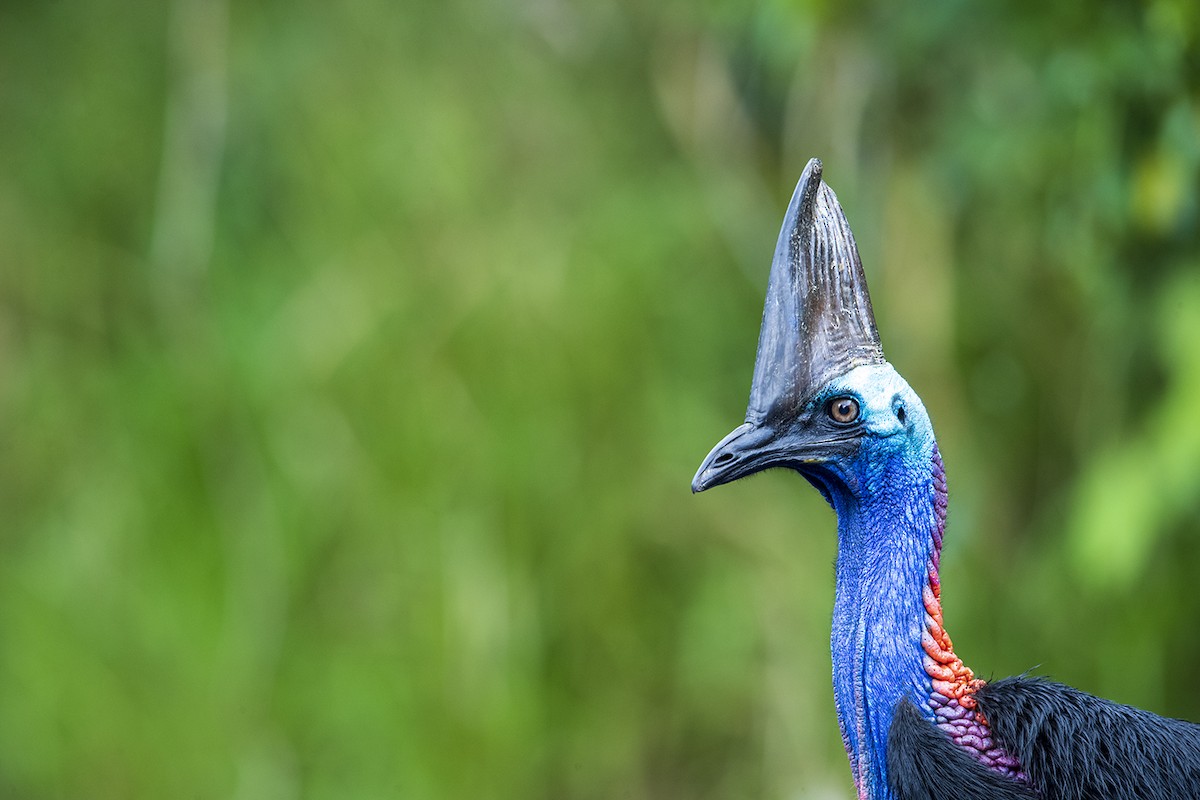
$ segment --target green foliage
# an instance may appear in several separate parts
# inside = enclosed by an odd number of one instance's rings
[[[1200,570],[1200,263],[1200,12],[1186,0],[1002,8],[980,3],[635,4],[626,2],[257,4],[180,0],[162,4],[12,3],[0,10],[0,492],[5,519],[0,581],[0,795],[27,798],[613,798],[850,797],[827,677],[833,518],[808,488],[783,473],[693,499],[687,483],[706,449],[738,422],[748,387],[767,268],[782,210],[805,159],[819,154],[859,236],[887,352],[931,407],[951,477],[952,515],[944,573],[949,627],[963,656],[985,675],[1037,670],[1118,699],[1200,720],[1191,678],[1200,666],[1194,575]]]

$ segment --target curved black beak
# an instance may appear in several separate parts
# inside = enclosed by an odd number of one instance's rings
[[[723,438],[710,452],[701,464],[691,483],[693,493],[698,493],[715,486],[731,482],[744,475],[744,467],[754,454],[761,450],[762,429],[748,423],[744,423]]]
[[[692,481],[692,492],[698,493],[772,467],[787,467],[802,468],[806,465],[827,463],[856,442],[856,437],[829,438],[794,432],[780,434],[772,425],[747,422],[735,429],[718,443],[703,461]]]

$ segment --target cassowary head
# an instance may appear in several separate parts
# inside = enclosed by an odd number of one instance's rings
[[[814,484],[835,507],[843,507],[839,500],[859,496],[864,483],[881,479],[891,464],[928,460],[933,448],[932,428],[921,401],[905,381],[884,358],[859,255],[846,219],[832,190],[821,181],[821,161],[812,158],[795,189],[777,243],[769,282],[746,421],[719,442],[701,464],[691,486],[696,493],[773,467],[792,467]]]

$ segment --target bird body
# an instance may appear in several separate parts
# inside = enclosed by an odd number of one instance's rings
[[[1081,800],[1088,798],[1200,798],[1200,726],[1115,704],[1049,681],[1021,677],[984,684],[955,653],[942,619],[939,567],[947,504],[945,473],[928,414],[916,393],[883,356],[855,243],[833,192],[821,180],[821,164],[811,160],[793,195],[775,251],[746,421],[712,449],[695,476],[692,490],[701,491],[771,467],[793,468],[819,490],[838,515],[838,552],[831,643],[834,693],[840,728],[860,800],[908,800],[946,798]]]

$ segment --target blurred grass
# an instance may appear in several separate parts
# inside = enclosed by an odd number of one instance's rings
[[[772,244],[788,193],[806,158],[820,154],[859,237],[889,355],[930,405],[951,475],[952,525],[945,567],[948,623],[963,656],[983,674],[1038,671],[1160,712],[1200,719],[1190,680],[1200,663],[1193,578],[1200,566],[1197,312],[1198,26],[1194,7],[1178,0],[1084,8],[790,4],[473,3],[227,4],[214,0],[90,3],[8,3],[0,13],[0,497],[5,513],[0,589],[0,795],[27,798],[233,797],[602,798],[850,797],[827,675],[833,517],[801,482],[780,474],[693,499],[686,487],[700,456],[741,418]]]

